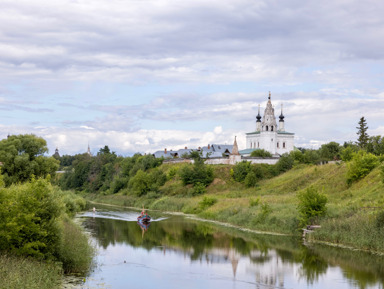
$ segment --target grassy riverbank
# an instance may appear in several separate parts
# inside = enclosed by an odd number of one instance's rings
[[[384,186],[381,180],[380,168],[375,169],[365,177],[351,185],[347,185],[346,179],[347,169],[346,164],[328,164],[323,166],[307,165],[299,165],[284,173],[272,178],[260,180],[255,187],[247,188],[243,183],[235,182],[231,176],[231,166],[213,166],[215,179],[207,188],[204,194],[194,196],[194,188],[190,186],[184,186],[177,172],[181,170],[184,164],[171,165],[163,164],[160,168],[168,177],[166,182],[160,189],[158,193],[149,193],[143,196],[134,195],[127,189],[112,195],[88,195],[94,201],[124,206],[141,207],[157,210],[191,213],[203,218],[225,222],[252,229],[273,232],[295,235],[300,235],[299,216],[297,209],[298,201],[297,194],[312,186],[326,195],[328,199],[326,216],[319,219],[321,229],[310,235],[310,239],[344,245],[360,249],[384,252],[384,230],[379,221],[380,212],[384,211]]]
[[[71,217],[77,212],[85,208],[86,201],[82,198],[69,191],[63,191],[51,185],[48,179],[34,179],[23,184],[12,185],[7,188],[0,188],[0,288],[14,289],[23,288],[61,288],[63,273],[80,273],[84,274],[89,270],[93,255],[93,249],[90,245],[87,237],[79,226],[73,222]]]

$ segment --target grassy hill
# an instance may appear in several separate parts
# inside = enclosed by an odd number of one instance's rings
[[[136,196],[125,190],[115,195],[99,196],[94,200],[100,202],[126,206],[140,207],[144,206],[149,209],[167,211],[174,211],[197,215],[203,218],[225,222],[255,230],[296,235],[300,235],[299,216],[297,209],[298,201],[297,194],[302,191],[312,186],[326,195],[328,199],[326,216],[319,220],[321,228],[309,236],[309,239],[333,243],[367,250],[384,252],[384,224],[380,217],[384,211],[384,186],[380,172],[380,167],[375,169],[363,179],[348,186],[346,180],[347,166],[343,164],[329,164],[321,166],[307,165],[299,165],[285,173],[270,179],[265,179],[259,182],[255,187],[247,188],[244,184],[234,181],[231,175],[231,166],[222,165],[214,166],[215,174],[215,180],[208,186],[205,194],[194,196],[192,186],[184,186],[177,173],[185,164],[164,164],[159,168],[167,174],[168,178],[160,193],[150,193],[141,197]]]

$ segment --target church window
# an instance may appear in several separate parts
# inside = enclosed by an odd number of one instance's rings
[[[268,131],[268,126],[266,126],[266,131]]]
[[[259,141],[258,143],[258,149],[259,147]]]
[[[283,142],[283,148],[285,148],[285,142]]]
[[[277,148],[279,148],[279,142],[277,142]]]
[[[271,126],[271,131],[273,131],[273,126]]]

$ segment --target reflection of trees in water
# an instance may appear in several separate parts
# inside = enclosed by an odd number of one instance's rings
[[[318,245],[313,247],[313,252],[323,257],[330,265],[343,268],[342,273],[347,279],[352,280],[354,285],[360,288],[367,288],[371,286],[377,286],[377,283],[381,283],[381,287],[384,288],[384,256],[380,256],[360,251],[345,250],[333,247]]]
[[[250,261],[248,268],[254,272],[256,280],[259,284],[283,287],[285,274],[295,266],[299,265],[300,278],[304,278],[309,284],[315,283],[319,277],[327,272],[329,265],[340,266],[345,277],[353,282],[358,284],[360,288],[366,288],[370,285],[384,284],[384,257],[379,257],[360,252],[320,246],[309,248],[301,246],[297,239],[292,239],[284,237],[250,234],[229,228],[219,227],[206,223],[176,217],[172,217],[166,220],[158,222],[152,222],[144,236],[139,225],[135,222],[98,218],[86,220],[85,225],[91,229],[100,246],[104,248],[110,245],[120,244],[127,244],[133,247],[140,247],[149,250],[164,250],[164,254],[170,250],[181,253],[193,260],[204,260],[209,263],[231,263],[235,277],[237,267],[243,256]]]
[[[328,267],[328,263],[325,260],[308,248],[304,247],[302,247],[301,254],[301,266],[299,270],[300,279],[301,278],[305,278],[308,284],[312,284],[316,281],[318,281],[319,277],[327,272]]]

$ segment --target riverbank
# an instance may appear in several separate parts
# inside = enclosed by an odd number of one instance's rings
[[[0,188],[0,289],[45,288],[61,288],[63,274],[79,273],[84,274],[89,270],[94,255],[94,251],[83,231],[72,219],[75,213],[85,208],[86,201],[72,192],[62,191],[58,188],[51,185],[48,179],[34,179],[23,184],[13,185],[7,188]]]
[[[160,168],[167,176],[171,175],[157,193],[149,193],[143,196],[138,196],[124,190],[116,194],[110,195],[87,195],[88,199],[98,202],[139,208],[143,206],[149,209],[193,214],[200,218],[224,222],[252,230],[272,232],[299,236],[301,232],[297,207],[298,203],[297,194],[313,186],[328,197],[327,215],[319,220],[321,229],[309,235],[308,240],[314,240],[343,245],[354,248],[371,251],[384,252],[384,230],[380,226],[380,215],[384,208],[384,199],[382,178],[378,167],[363,179],[348,186],[346,180],[347,168],[345,164],[328,164],[323,166],[305,165],[299,165],[285,173],[275,177],[259,181],[255,187],[247,188],[244,184],[234,181],[231,176],[231,166],[214,166],[215,174],[215,179],[202,195],[194,196],[192,186],[184,186],[175,171],[179,170],[183,165],[175,165],[163,164]]]

